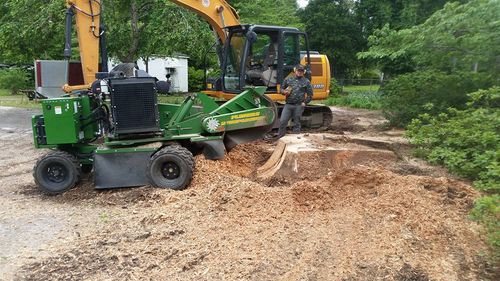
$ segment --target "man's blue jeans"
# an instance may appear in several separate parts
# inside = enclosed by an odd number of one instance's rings
[[[300,120],[301,116],[305,107],[300,104],[298,105],[289,104],[285,104],[285,105],[281,114],[280,120],[280,124],[278,134],[278,138],[279,138],[283,137],[286,133],[286,129],[289,121],[292,117],[293,125],[293,132],[296,133],[300,133],[300,127],[301,129]]]

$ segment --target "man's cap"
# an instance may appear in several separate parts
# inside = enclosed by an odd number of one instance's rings
[[[305,71],[305,67],[302,65],[300,64],[296,66],[295,69],[297,71],[305,72],[303,71]]]

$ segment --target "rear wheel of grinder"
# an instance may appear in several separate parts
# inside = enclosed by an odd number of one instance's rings
[[[39,158],[36,164],[33,172],[35,183],[46,193],[52,195],[59,194],[74,187],[77,183],[79,181],[81,172],[78,160],[72,155],[63,151],[53,151]]]
[[[192,179],[194,167],[194,158],[190,151],[181,146],[173,145],[161,149],[152,156],[148,164],[147,171],[147,175],[152,186],[177,190],[183,189],[187,187]]]

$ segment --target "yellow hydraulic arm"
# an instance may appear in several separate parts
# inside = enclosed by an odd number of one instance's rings
[[[74,13],[76,20],[76,26],[78,37],[80,55],[85,85],[72,86],[64,85],[63,90],[69,92],[90,88],[91,83],[95,80],[95,75],[98,71],[99,61],[99,47],[101,0],[66,0],[68,8],[68,13]],[[221,43],[225,42],[227,36],[225,27],[229,26],[240,25],[239,17],[235,9],[228,4],[225,0],[170,0],[174,3],[184,7],[202,16],[211,26],[216,33]],[[71,49],[71,46],[66,46],[65,51]]]
[[[179,5],[184,7],[200,15],[209,23],[220,39],[224,44],[226,37],[226,32],[225,27],[230,26],[240,25],[239,16],[234,8],[228,4],[225,0],[169,0],[172,2]]]
[[[66,2],[69,9],[68,9],[67,13],[74,13],[76,20],[76,25],[83,76],[85,85],[71,86],[65,84],[62,89],[66,92],[71,92],[77,90],[88,89],[93,81],[95,80],[95,75],[98,71],[99,61],[99,53],[100,19],[101,7],[100,0],[67,0]],[[70,42],[66,42],[65,51],[65,56],[67,56],[71,49]],[[71,20],[71,17],[67,18],[67,20]]]

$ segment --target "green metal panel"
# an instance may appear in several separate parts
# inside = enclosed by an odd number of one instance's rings
[[[212,116],[205,118],[202,123],[204,130],[210,133],[239,130],[242,129],[251,128],[270,125],[274,120],[274,114],[273,110],[267,107],[261,107],[232,113],[228,113],[220,115]]]
[[[127,148],[100,148],[96,150],[95,149],[95,154],[106,154],[125,153],[145,152],[154,152],[160,148],[161,147],[156,148],[152,147],[144,148],[137,148],[129,147]]]
[[[84,138],[83,131],[80,135],[80,104],[81,98],[77,97],[70,97],[66,98],[58,98],[43,100],[42,103],[42,107],[45,124],[45,129],[47,137],[47,144],[67,144],[78,143],[80,139]]]
[[[174,115],[179,109],[182,106],[179,104],[158,104],[159,113],[160,119],[160,128],[166,128]],[[188,115],[189,116],[195,115],[199,113],[204,112],[205,108],[205,106],[202,107],[198,106],[192,106],[192,107]]]

